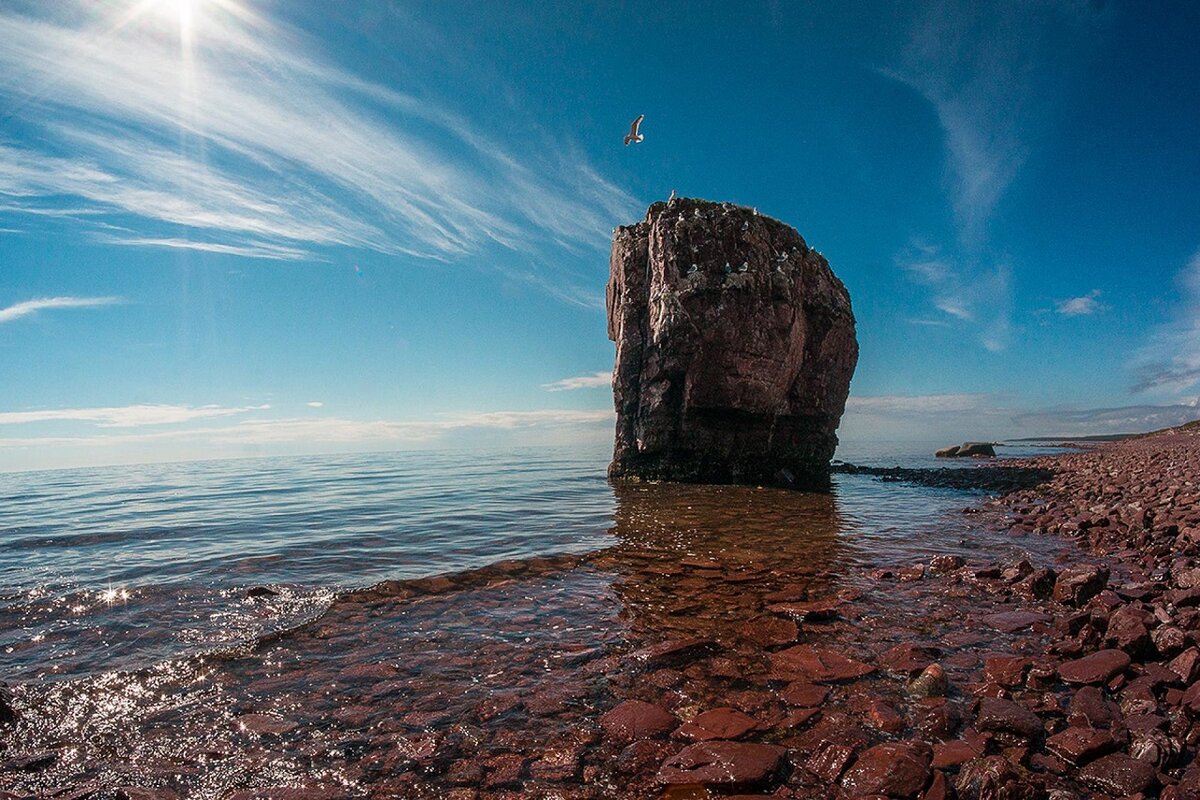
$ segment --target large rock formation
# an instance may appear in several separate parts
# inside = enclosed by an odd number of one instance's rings
[[[849,294],[821,255],[810,249],[795,229],[748,208],[691,199],[676,199],[651,205],[643,222],[618,228],[613,239],[607,297],[609,337],[616,342],[614,389],[618,425],[610,477],[717,483],[756,483],[811,488],[824,486],[858,352]]]

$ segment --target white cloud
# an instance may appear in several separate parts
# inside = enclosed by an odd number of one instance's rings
[[[851,396],[847,399],[846,407],[848,412],[897,413],[932,413],[952,411],[965,411],[983,408],[993,399],[992,395],[976,393],[959,393],[955,394]]]
[[[915,242],[908,250],[897,258],[897,263],[916,283],[929,289],[934,307],[946,316],[942,320],[914,319],[909,322],[924,325],[968,325],[976,330],[980,343],[989,351],[1001,351],[1007,346],[1011,327],[1010,319],[1012,302],[1011,271],[1007,263],[1001,262],[989,268],[964,257],[957,261],[943,253],[939,247]]]
[[[314,408],[320,408],[324,406],[324,403],[320,401],[310,401],[305,404],[309,407]]]
[[[345,452],[455,444],[477,446],[491,442],[511,446],[515,444],[561,444],[566,440],[597,443],[610,441],[615,414],[609,410],[548,410],[526,411],[470,412],[438,415],[430,419],[410,421],[321,418],[244,419],[230,424],[160,430],[12,436],[0,439],[0,469],[50,468],[86,464],[123,463],[285,453]]]
[[[1098,301],[1101,293],[1099,289],[1090,291],[1088,294],[1056,302],[1055,309],[1061,316],[1081,316],[1094,314],[1107,310],[1108,306]]]
[[[910,395],[850,396],[838,435],[848,443],[883,440],[951,443],[955,441],[1042,436],[1075,436],[1145,432],[1178,425],[1200,417],[1200,403],[1195,399],[1168,405],[1137,405],[1101,408],[1056,407],[1031,410],[1012,407],[1008,399],[999,395],[980,393],[952,393],[948,394]]]
[[[1105,15],[1072,8],[1068,3],[969,4],[951,0],[916,5],[901,54],[881,74],[905,84],[927,101],[942,131],[946,155],[945,179],[958,240],[933,249],[936,256],[904,254],[899,260],[916,282],[930,289],[934,306],[953,320],[977,327],[979,342],[990,351],[1005,350],[1011,332],[1012,282],[1008,260],[988,246],[988,227],[996,209],[1027,160],[1030,144],[1059,112],[1061,98],[1096,37],[1092,35]]]
[[[41,298],[20,302],[5,308],[0,308],[0,324],[22,318],[44,310],[76,308],[92,308],[110,305],[121,302],[120,298],[112,297],[83,297],[61,296],[57,297]]]
[[[0,425],[16,425],[46,422],[89,422],[101,427],[125,428],[185,423],[201,419],[232,416],[254,411],[270,410],[270,405],[235,407],[226,407],[214,405],[197,406],[154,404],[141,404],[119,407],[107,407],[0,412]]]
[[[1181,291],[1181,297],[1171,320],[1153,330],[1147,343],[1136,356],[1134,366],[1137,376],[1134,392],[1152,391],[1185,392],[1200,384],[1200,250],[1196,250],[1177,278]]]
[[[552,392],[605,387],[612,387],[612,373],[608,371],[599,371],[591,374],[566,378],[551,383],[543,384],[541,388]]]
[[[8,214],[56,214],[64,198],[96,217],[117,218],[137,232],[104,234],[105,240],[129,245],[197,249],[260,258],[293,259],[321,247],[343,246],[447,260],[503,249],[524,265],[513,277],[541,276],[565,249],[604,249],[611,223],[632,213],[631,196],[595,172],[575,151],[556,145],[534,127],[516,143],[491,140],[446,105],[362,79],[320,55],[316,44],[299,33],[248,14],[230,15],[227,3],[195,4],[193,49],[180,47],[178,23],[157,12],[133,13],[151,6],[130,1],[103,5],[67,3],[0,9],[0,96],[22,121],[40,132],[25,145],[0,144],[0,194]],[[183,238],[177,225],[202,234]]]

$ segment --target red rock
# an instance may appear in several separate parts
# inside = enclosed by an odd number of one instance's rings
[[[1128,668],[1131,662],[1130,656],[1121,650],[1107,649],[1098,651],[1082,658],[1065,662],[1059,666],[1059,675],[1065,682],[1077,684],[1098,684],[1105,683]]]
[[[834,784],[841,776],[855,753],[855,748],[848,744],[831,742],[826,740],[821,742],[804,763],[804,768],[828,784]]]
[[[905,727],[904,719],[898,714],[895,708],[881,699],[875,698],[869,702],[867,710],[867,717],[873,727],[888,733],[897,733]]]
[[[639,650],[630,655],[633,659],[650,667],[658,667],[692,659],[701,654],[714,648],[716,643],[709,639],[697,638],[685,638],[665,641]]]
[[[821,705],[829,695],[829,688],[820,686],[802,681],[797,681],[790,683],[780,693],[781,699],[789,705],[801,707],[813,707]]]
[[[683,198],[651,205],[643,222],[615,229],[607,291],[608,335],[618,346],[613,384],[617,418],[611,478],[632,477],[690,482],[770,484],[787,486],[826,485],[837,440],[834,432],[843,411],[858,353],[849,295],[824,258],[809,248],[795,229],[745,208]]]
[[[778,746],[724,741],[709,741],[692,745],[664,762],[657,775],[657,780],[664,784],[695,784],[733,788],[759,785],[769,782],[779,770],[786,749]]]
[[[1068,724],[1072,726],[1087,726],[1099,728],[1107,728],[1124,717],[1120,709],[1113,701],[1106,698],[1102,690],[1093,686],[1085,686],[1077,691],[1071,699],[1068,708]]]
[[[1117,743],[1108,732],[1079,727],[1070,727],[1046,739],[1046,747],[1048,751],[1069,763],[1078,766],[1117,748]]]
[[[626,774],[641,774],[650,772],[657,769],[664,759],[673,754],[677,745],[666,741],[643,739],[632,743],[625,747],[617,757],[616,765],[619,770]]]
[[[1200,678],[1200,649],[1191,647],[1179,654],[1168,664],[1168,668],[1185,684],[1190,684]]]
[[[926,744],[918,742],[880,744],[865,751],[843,775],[841,783],[843,789],[852,796],[884,795],[893,798],[916,798],[925,787],[930,777],[931,750]]]
[[[1091,787],[1120,796],[1132,795],[1146,790],[1155,782],[1157,773],[1154,766],[1121,753],[1113,753],[1090,763],[1080,770],[1078,777],[1081,782]]]
[[[670,713],[658,706],[638,700],[628,700],[611,709],[600,718],[599,723],[608,737],[619,742],[630,742],[634,740],[662,736],[674,729],[678,723],[676,718]]]
[[[1133,656],[1145,654],[1151,649],[1152,644],[1148,628],[1146,626],[1146,614],[1132,605],[1118,607],[1110,616],[1105,635],[1105,642],[1115,648],[1123,650]]]
[[[789,617],[798,621],[826,621],[834,619],[838,616],[838,609],[843,603],[836,598],[826,598],[821,600],[801,602],[781,603],[768,606],[766,610],[773,614]]]
[[[1039,789],[1023,780],[1006,758],[1000,756],[990,756],[982,758],[977,758],[962,765],[954,784],[957,800],[1032,800],[1039,799],[1044,796]]]
[[[738,630],[739,635],[751,642],[761,647],[770,647],[794,644],[799,636],[799,630],[796,624],[790,620],[777,617],[764,617],[744,624]]]
[[[982,755],[982,751],[962,740],[954,740],[949,742],[935,743],[933,747],[932,766],[939,769],[957,766]]]
[[[965,563],[961,557],[952,555],[939,555],[933,557],[930,561],[929,567],[932,572],[939,574],[943,574],[952,572],[962,567]]]
[[[1026,738],[1034,738],[1044,733],[1044,726],[1039,717],[1026,707],[1005,699],[984,697],[979,703],[979,709],[975,725],[980,731],[988,731],[1006,733]]]
[[[484,760],[485,774],[483,785],[487,788],[519,788],[522,784],[524,768],[526,761],[525,757],[519,754],[502,754]]]
[[[945,774],[940,771],[934,771],[929,786],[921,796],[921,800],[949,800],[951,794],[951,790]]]
[[[913,673],[922,670],[941,655],[941,651],[935,648],[920,646],[909,643],[902,643],[892,647],[883,654],[879,659],[889,673],[899,676],[907,677]]]
[[[1107,568],[1096,565],[1086,565],[1064,570],[1056,580],[1052,598],[1059,602],[1080,607],[1103,590],[1108,583],[1109,573]]]
[[[709,710],[701,714],[679,728],[675,733],[681,737],[701,741],[723,739],[737,739],[759,728],[759,724],[757,720],[735,709],[726,707]]]
[[[988,615],[983,618],[984,623],[996,629],[1006,633],[1014,633],[1029,627],[1035,624],[1048,622],[1051,618],[1047,615],[1039,612],[1011,611]]]
[[[992,656],[985,659],[984,678],[1001,686],[1014,687],[1022,685],[1025,680],[1025,673],[1030,665],[1030,659],[1025,657],[1008,655],[1010,656]]]
[[[832,649],[808,645],[799,645],[770,655],[773,673],[798,676],[809,681],[821,683],[845,681],[862,677],[875,671],[872,667],[845,656]]]

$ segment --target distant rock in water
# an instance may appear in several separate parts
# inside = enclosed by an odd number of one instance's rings
[[[967,442],[960,445],[947,447],[936,451],[935,456],[941,458],[968,457],[995,457],[996,453],[993,444],[980,442]]]
[[[791,227],[742,206],[691,199],[675,199],[651,205],[643,222],[615,229],[607,293],[608,335],[617,344],[614,382],[617,428],[610,477],[712,483],[746,483],[818,489],[828,484],[829,464],[837,444],[836,433],[859,352],[848,291],[823,258]]]

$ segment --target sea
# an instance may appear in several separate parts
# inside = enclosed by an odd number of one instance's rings
[[[607,448],[392,453],[225,460],[0,474],[0,795],[13,796],[248,798],[293,796],[289,787],[324,787],[310,797],[442,797],[481,768],[497,770],[517,747],[557,742],[600,770],[591,777],[620,797],[621,774],[595,746],[577,738],[640,677],[629,655],[665,641],[742,636],[769,586],[811,597],[862,597],[859,623],[831,625],[828,634],[862,658],[891,640],[933,636],[938,624],[960,634],[945,598],[923,584],[872,584],[872,571],[928,562],[932,553],[991,563],[1004,559],[1052,563],[1057,537],[1012,538],[983,522],[983,493],[884,480],[865,474],[836,474],[828,494],[766,488],[642,483],[612,485],[606,480]],[[930,456],[936,445],[873,443],[839,448],[839,460],[874,467],[952,468]],[[694,674],[688,685],[698,699],[721,704],[721,678]],[[1005,456],[1045,454],[1051,449],[1003,447]]]

